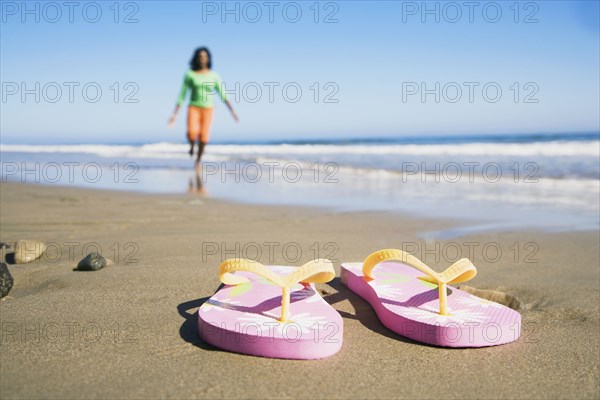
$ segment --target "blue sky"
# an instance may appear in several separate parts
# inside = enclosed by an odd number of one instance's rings
[[[184,142],[186,109],[181,109],[176,128],[168,129],[165,124],[173,108],[193,49],[204,44],[213,52],[213,67],[222,77],[241,122],[235,125],[223,105],[217,104],[212,141],[235,141],[466,134],[599,131],[599,14],[597,1],[571,2],[549,1],[521,2],[476,2],[471,10],[461,2],[429,2],[424,6],[433,13],[424,13],[423,2],[392,1],[290,2],[227,2],[225,11],[223,2],[175,1],[119,2],[118,16],[113,2],[79,2],[71,17],[64,3],[29,2],[27,14],[21,2],[3,1],[1,33],[1,142],[6,143],[93,143]],[[31,91],[22,98],[24,88]],[[95,100],[97,87],[102,92]],[[74,88],[70,102],[69,87]]]

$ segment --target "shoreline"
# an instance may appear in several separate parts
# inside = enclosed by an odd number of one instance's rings
[[[135,145],[5,145],[1,148],[3,159],[3,181],[73,186],[143,193],[182,194],[188,191],[208,191],[211,197],[239,203],[299,207],[316,207],[329,212],[390,212],[423,218],[458,221],[453,230],[424,230],[423,238],[454,238],[479,232],[514,231],[533,229],[546,231],[599,230],[600,224],[597,134],[582,135],[560,135],[554,140],[543,140],[536,136],[512,136],[517,142],[494,141],[484,142],[453,136],[446,141],[418,142],[398,138],[396,144],[361,141],[344,144],[212,144],[204,154],[202,176],[195,176],[185,144],[164,142]]]
[[[98,398],[215,398],[272,398],[293,397],[334,398],[498,398],[595,398],[599,396],[600,316],[599,235],[597,231],[549,233],[536,230],[474,233],[450,240],[424,241],[419,232],[454,228],[455,221],[422,218],[391,212],[334,212],[310,207],[250,205],[186,194],[176,195],[135,193],[83,188],[1,183],[0,242],[29,238],[55,244],[54,252],[31,264],[8,265],[16,283],[8,296],[0,300],[2,326],[0,390],[5,398],[91,397]],[[472,260],[480,272],[468,286],[507,292],[522,302],[523,334],[517,342],[496,347],[454,350],[421,345],[402,338],[383,327],[368,304],[348,290],[338,280],[317,286],[326,301],[341,313],[344,324],[344,343],[338,355],[318,361],[293,361],[262,358],[230,353],[208,346],[198,338],[195,311],[220,286],[216,269],[222,259],[241,256],[272,264],[298,265],[314,257],[330,258],[339,277],[339,263],[360,260],[374,250],[393,247],[408,250],[438,271],[462,256]],[[97,272],[73,272],[86,244],[94,243],[115,263]],[[262,257],[253,257],[259,248]]]
[[[364,208],[349,206],[337,206],[333,204],[317,203],[308,204],[296,202],[290,203],[285,201],[281,203],[265,202],[265,189],[258,189],[262,194],[261,200],[244,200],[242,195],[224,194],[227,190],[221,192],[214,196],[204,193],[197,193],[198,185],[189,178],[188,192],[156,192],[131,188],[121,189],[103,187],[85,186],[77,184],[41,183],[6,181],[1,185],[12,185],[39,186],[58,190],[67,189],[148,196],[162,196],[168,198],[195,197],[199,201],[222,202],[226,204],[255,206],[259,207],[294,208],[309,210],[316,212],[339,214],[352,213],[365,213],[385,215],[391,214],[399,218],[414,218],[431,222],[428,226],[432,227],[437,223],[444,222],[439,228],[425,229],[418,233],[419,238],[425,240],[441,240],[458,239],[462,237],[477,234],[510,233],[528,231],[538,231],[546,233],[575,231],[582,232],[592,232],[600,229],[600,221],[595,217],[597,213],[589,210],[582,210],[578,212],[570,212],[564,211],[557,216],[549,210],[545,210],[528,220],[520,221],[512,215],[513,219],[485,218],[480,204],[472,215],[467,215],[468,211],[464,209],[454,217],[448,216],[449,212],[440,212],[434,207],[427,211],[421,208],[417,209],[381,208]],[[516,207],[514,211],[518,216],[537,211]],[[509,209],[495,212],[506,217]],[[187,172],[190,177],[196,175],[192,170]],[[190,192],[193,186],[194,192]]]

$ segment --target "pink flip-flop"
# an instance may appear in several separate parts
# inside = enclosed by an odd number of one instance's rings
[[[468,281],[476,275],[476,269],[468,259],[462,259],[452,265],[442,273],[437,273],[415,257],[400,250],[388,249],[375,252],[368,256],[363,263],[342,263],[341,280],[347,287],[370,303],[382,323],[389,329],[401,335],[420,342],[445,347],[480,347],[498,345],[518,340],[521,330],[521,317],[519,313],[503,305],[480,298],[446,285]]]
[[[320,259],[311,261],[301,267],[277,266],[266,266],[254,261],[242,259],[229,259],[220,264],[220,279],[225,285],[204,303],[198,310],[198,323],[200,337],[210,345],[234,352],[274,358],[297,359],[316,359],[330,356],[339,351],[342,345],[343,323],[340,314],[324,300],[315,289],[314,284],[328,282],[336,276],[330,260]]]

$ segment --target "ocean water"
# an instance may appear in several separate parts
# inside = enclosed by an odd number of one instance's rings
[[[103,189],[167,193],[193,192],[200,195],[261,204],[285,204],[324,207],[336,210],[398,211],[423,216],[457,219],[464,222],[466,232],[493,229],[540,228],[551,230],[599,229],[600,209],[600,137],[596,134],[428,137],[389,139],[357,139],[341,141],[238,143],[211,144],[206,148],[202,173],[198,176],[194,173],[187,145],[182,143],[43,145],[0,144],[2,180],[53,185],[71,185]]]

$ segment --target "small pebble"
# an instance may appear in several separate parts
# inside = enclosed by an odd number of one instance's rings
[[[12,276],[8,268],[7,264],[3,263],[0,263],[0,298],[5,297],[9,293],[13,286],[14,281]]]
[[[36,260],[42,256],[46,249],[45,243],[39,241],[29,240],[20,240],[15,243],[14,258],[14,263],[19,264],[28,263]]]
[[[84,258],[80,261],[77,267],[77,270],[82,271],[96,271],[103,268],[107,266],[108,262],[102,255],[96,252],[90,253]]]

